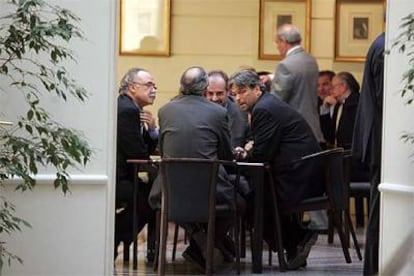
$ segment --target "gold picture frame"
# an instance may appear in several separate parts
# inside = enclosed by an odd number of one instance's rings
[[[300,29],[302,37],[302,46],[308,51],[310,51],[310,29],[311,7],[311,0],[260,0],[260,11],[259,34],[259,59],[275,60],[279,60],[282,58],[274,42],[278,26],[279,26],[285,23],[292,23]]]
[[[170,28],[171,6],[171,0],[120,0],[120,40],[119,51],[121,55],[165,56],[170,56]]]
[[[385,27],[384,22],[385,4],[385,0],[336,0],[335,15],[335,50],[334,59],[338,62],[364,62],[369,47],[372,42],[379,34],[383,32]]]

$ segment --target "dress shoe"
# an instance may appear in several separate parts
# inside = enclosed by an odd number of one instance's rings
[[[199,249],[195,248],[193,248],[195,247],[191,245],[186,248],[186,249],[182,254],[183,258],[193,264],[196,268],[200,270],[200,272],[205,273],[205,261]]]
[[[306,261],[309,254],[312,246],[316,243],[318,234],[314,231],[308,230],[305,234],[303,240],[301,241],[297,247],[297,252],[294,256],[293,255],[289,261],[289,257],[288,259],[288,263],[287,265],[289,270],[296,270],[307,265]]]

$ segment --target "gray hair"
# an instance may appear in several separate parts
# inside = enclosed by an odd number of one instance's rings
[[[138,68],[131,68],[123,77],[120,83],[119,90],[117,91],[121,94],[123,94],[127,92],[128,90],[128,85],[132,82],[134,78],[140,71],[144,71],[147,72],[147,70],[140,68],[136,67]]]
[[[285,24],[281,26],[280,26],[278,30],[277,35],[279,39],[285,41],[289,44],[298,44],[300,43],[302,39],[301,36],[300,31],[296,26],[289,24]]]
[[[335,76],[338,78],[344,83],[345,83],[349,90],[353,93],[359,92],[360,90],[360,86],[358,82],[353,75],[349,72],[342,71],[344,72],[340,72]]]
[[[240,87],[247,87],[251,89],[256,88],[254,87],[259,86],[262,91],[264,91],[264,86],[260,79],[259,75],[255,72],[248,70],[242,70],[233,74],[230,78],[228,84],[229,89],[230,87],[231,89],[233,85]]]
[[[203,95],[206,90],[208,86],[208,76],[206,72],[202,67],[196,66],[192,66],[186,70],[182,75],[180,81],[180,93],[184,95]]]

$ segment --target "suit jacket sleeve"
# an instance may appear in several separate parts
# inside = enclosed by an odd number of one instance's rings
[[[254,138],[254,144],[253,148],[248,157],[249,161],[256,162],[271,162],[273,157],[275,156],[279,147],[281,139],[280,123],[272,117],[272,114],[268,111],[264,109],[255,109],[252,115],[252,131]]]
[[[292,74],[288,69],[283,63],[280,63],[277,68],[276,71],[275,76],[272,82],[272,93],[273,93],[277,95],[285,102],[289,102],[291,97],[292,97],[293,83],[294,83]]]
[[[228,112],[225,112],[219,121],[219,133],[218,158],[224,160],[231,160],[233,159],[233,155],[231,143],[231,139],[229,125],[229,119],[227,113]]]

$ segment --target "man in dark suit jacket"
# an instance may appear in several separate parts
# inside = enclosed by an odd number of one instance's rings
[[[203,96],[208,86],[208,77],[203,68],[195,66],[187,69],[182,75],[180,83],[180,95],[162,107],[158,113],[160,128],[159,146],[162,157],[178,157],[231,160],[233,158],[227,112],[225,108],[208,100]],[[183,256],[188,260],[196,263],[200,268],[204,260],[206,245],[206,238],[204,230],[198,224],[186,225],[185,228],[190,236],[190,246],[183,252]],[[216,198],[217,205],[224,205],[235,211],[234,186],[229,179],[224,167],[220,167]],[[216,217],[215,241],[217,246],[223,253],[226,235],[233,222],[233,217]],[[161,184],[161,178],[159,174],[154,183],[149,200],[152,208],[160,208]],[[215,259],[219,261],[220,252],[216,250]]]
[[[329,115],[329,118],[332,118],[333,112],[333,108],[336,103],[336,99],[331,95],[332,85],[332,80],[335,75],[335,72],[328,70],[324,70],[319,72],[318,83],[318,107],[320,124],[323,135],[325,140],[325,144],[321,144],[321,147],[324,149],[331,147],[333,145],[329,145],[329,141],[331,141],[333,137],[330,137],[331,133],[331,129],[330,120],[327,121],[326,115]]]
[[[134,180],[137,176],[134,173],[133,165],[126,162],[129,159],[146,159],[155,150],[158,139],[158,129],[156,128],[155,121],[149,112],[144,111],[142,107],[153,104],[156,94],[156,85],[154,77],[146,70],[139,68],[133,68],[126,73],[121,82],[118,98],[117,140],[116,183],[116,202],[117,214],[115,217],[115,258],[117,254],[117,247],[122,240],[125,247],[131,243],[133,235],[138,233],[131,233],[132,225],[133,203],[133,190]],[[148,195],[150,189],[147,184],[140,180],[139,191],[137,201],[138,205],[137,208],[138,220],[137,230],[140,231],[146,223],[154,219],[154,213],[148,204]]]
[[[280,54],[283,58],[277,66],[272,82],[272,88],[271,93],[278,95],[282,100],[291,106],[303,116],[309,125],[319,143],[324,143],[324,139],[321,130],[317,108],[317,98],[318,76],[319,71],[317,63],[314,57],[304,51],[301,45],[301,34],[297,27],[290,24],[285,24],[279,27],[276,38],[277,46]]]
[[[359,99],[359,91],[360,87],[358,82],[352,74],[348,72],[340,72],[333,78],[331,96],[333,96],[337,102],[334,106],[332,118],[328,113],[320,117],[324,125],[328,125],[328,144],[334,147],[341,147],[347,150],[352,148],[352,144],[355,120]],[[368,181],[369,178],[368,173],[368,168],[359,160],[353,158],[351,172],[351,181]]]
[[[378,190],[378,186],[380,182],[381,168],[382,124],[384,68],[384,58],[385,34],[383,33],[374,40],[367,54],[362,84],[361,95],[357,111],[354,133],[353,146],[353,154],[355,157],[369,165],[371,186],[370,203],[368,224],[366,234],[366,243],[364,261],[364,275],[372,275],[378,272],[379,229],[379,207],[380,195]]]
[[[356,113],[359,97],[359,84],[351,73],[347,72],[340,72],[333,78],[331,96],[335,97],[336,103],[334,106],[332,117],[329,113],[321,115],[321,120],[323,124],[328,126],[327,132],[328,144],[329,144],[335,147],[342,147],[345,149],[350,149],[352,144],[353,132]]]
[[[306,164],[300,163],[284,166],[292,161],[300,158],[305,155],[311,154],[321,150],[309,126],[302,116],[290,106],[273,95],[263,92],[259,77],[254,71],[241,71],[236,73],[229,79],[229,87],[235,95],[235,99],[243,110],[250,112],[251,116],[251,132],[254,142],[253,147],[249,152],[239,148],[241,158],[254,162],[266,162],[270,163],[273,176],[276,181],[276,187],[279,205],[282,209],[294,206],[302,200],[313,196],[320,195],[324,192],[322,164],[318,161]],[[287,252],[289,269],[297,269],[305,265],[311,246],[316,242],[317,236],[314,232],[301,227],[299,218],[290,216],[282,217],[283,244]],[[271,248],[275,249],[275,242],[272,238],[274,230],[272,220],[265,220],[264,237]],[[265,212],[271,212],[272,208],[266,203],[269,199],[265,200]],[[270,216],[265,214],[265,218]]]

